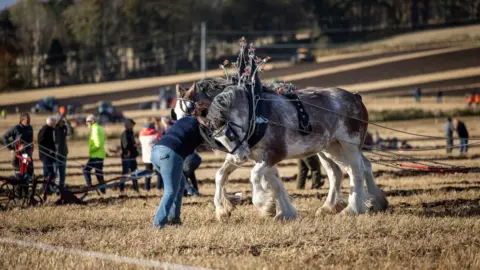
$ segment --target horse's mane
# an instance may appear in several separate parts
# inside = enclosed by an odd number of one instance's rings
[[[207,117],[207,121],[212,129],[217,129],[221,127],[225,124],[225,115],[230,111],[232,106],[239,96],[242,95],[248,94],[248,90],[244,87],[235,85],[232,85],[227,87],[224,91],[218,94],[214,99],[210,105],[209,111]]]
[[[205,79],[200,81],[196,83],[197,89],[198,92],[203,94],[212,100],[219,94],[223,92],[225,88],[232,85],[232,83],[231,83],[226,80],[222,78],[208,78],[210,79]]]
[[[209,99],[213,100],[216,96],[224,91],[227,87],[232,86],[237,86],[237,82],[236,81],[230,82],[225,79],[221,78],[208,78],[210,79],[205,79],[200,81],[196,83],[197,85],[198,92],[203,94],[207,96]],[[273,90],[267,86],[263,85],[262,86],[262,91],[265,92],[274,92],[274,90]],[[245,87],[249,88],[251,84],[250,82],[245,83]]]

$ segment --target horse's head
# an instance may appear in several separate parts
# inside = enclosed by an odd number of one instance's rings
[[[247,160],[250,150],[248,144],[248,134],[250,126],[249,111],[249,103],[248,92],[244,87],[234,86],[229,86],[221,93],[217,95],[211,104],[206,120],[203,124],[206,125],[214,139],[220,142],[230,153],[234,155],[235,160],[239,162]]]
[[[212,102],[216,95],[220,93],[230,84],[225,80],[221,78],[213,78],[199,81],[200,82],[194,82],[189,89],[184,88],[177,84],[176,88],[177,100],[175,107],[172,111],[172,118],[179,119],[186,116],[200,116],[205,117]]]
[[[194,83],[190,89],[184,88],[178,84],[176,86],[176,96],[177,98],[175,106],[171,111],[171,116],[173,120],[178,120],[186,116],[190,116],[193,114],[195,107],[195,102],[192,98],[195,96],[196,88]]]

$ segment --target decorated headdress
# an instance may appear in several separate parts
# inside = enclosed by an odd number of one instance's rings
[[[236,83],[239,85],[245,85],[247,81],[252,81],[254,83],[259,84],[258,73],[264,70],[265,63],[271,58],[268,56],[262,59],[258,57],[256,57],[255,52],[256,49],[253,43],[249,44],[247,49],[247,40],[243,37],[239,40],[240,48],[239,55],[236,62],[231,63],[227,60],[220,64],[220,68],[224,70],[227,81],[231,83]],[[230,64],[231,68],[230,76],[227,70]]]
[[[232,63],[225,59],[219,66],[224,72],[228,83],[236,83],[240,86],[245,86],[247,82],[251,82],[252,87],[262,87],[258,74],[264,70],[266,64],[271,58],[268,56],[262,59],[256,56],[255,53],[256,48],[253,43],[250,43],[247,48],[247,40],[243,37],[239,40],[240,48],[239,55],[236,61]],[[278,94],[287,94],[295,92],[296,88],[294,84],[283,81],[275,81],[267,86]],[[231,72],[229,75],[227,69],[231,65]]]

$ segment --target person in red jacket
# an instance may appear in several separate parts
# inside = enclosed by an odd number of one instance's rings
[[[144,162],[146,170],[153,172],[154,171],[153,166],[151,160],[151,154],[153,146],[156,144],[161,137],[161,135],[155,128],[155,124],[153,118],[147,118],[146,122],[143,127],[139,134],[139,140],[141,145],[142,155],[142,161]],[[157,172],[157,179],[156,188],[160,190],[163,186],[163,182],[160,174]],[[148,192],[150,189],[151,177],[146,177],[145,182],[145,190]]]

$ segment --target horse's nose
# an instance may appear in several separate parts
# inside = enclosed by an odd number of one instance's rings
[[[244,162],[248,161],[248,156],[247,158],[246,156],[242,158],[243,163]]]

